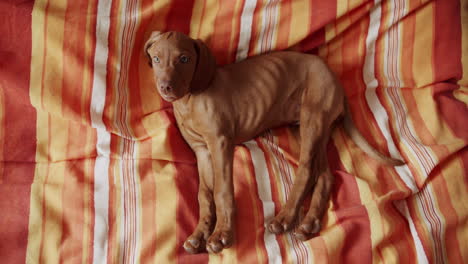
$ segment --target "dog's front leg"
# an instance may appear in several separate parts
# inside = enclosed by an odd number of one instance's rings
[[[207,250],[211,253],[219,253],[222,249],[230,247],[233,243],[235,206],[234,201],[234,192],[232,175],[233,163],[233,157],[234,143],[227,135],[214,135],[207,143],[212,158],[214,169],[214,191],[213,195],[216,209],[216,219],[217,219],[215,228],[207,243]]]
[[[215,212],[215,207],[213,197],[213,178],[214,174],[211,156],[206,146],[195,147],[194,149],[197,159],[197,163],[200,181],[199,186],[198,198],[199,206],[199,220],[197,226],[192,234],[187,239],[184,244],[184,247],[186,251],[193,254],[198,253],[204,250],[206,246],[206,242],[211,234],[216,219]]]

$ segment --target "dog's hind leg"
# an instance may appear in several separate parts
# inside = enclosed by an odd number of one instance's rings
[[[316,183],[317,177],[325,171],[328,165],[322,158],[328,138],[330,126],[324,113],[311,111],[303,108],[301,112],[300,124],[301,144],[299,165],[292,189],[286,203],[279,213],[269,224],[268,228],[272,233],[279,234],[287,231],[293,228],[299,211],[302,206],[302,202],[311,189]]]
[[[321,227],[321,221],[327,208],[328,203],[332,186],[334,181],[334,177],[327,166],[324,171],[320,173],[318,177],[317,182],[313,190],[312,198],[309,209],[305,217],[301,221],[294,231],[293,234],[299,239],[305,241],[311,238],[320,231]],[[326,163],[326,152],[322,152],[323,155]]]

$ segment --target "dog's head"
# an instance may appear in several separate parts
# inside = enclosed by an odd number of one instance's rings
[[[206,45],[200,40],[195,40],[179,32],[167,32],[163,33],[155,30],[151,35],[145,45],[144,49],[149,61],[150,66],[153,68],[153,72],[159,94],[167,101],[172,102],[183,97],[189,93],[195,93],[207,87],[213,78],[216,66],[216,61]]]

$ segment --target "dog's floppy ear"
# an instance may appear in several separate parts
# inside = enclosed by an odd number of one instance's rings
[[[149,66],[152,67],[152,59],[149,53],[148,54],[148,49],[163,33],[160,31],[153,31],[150,36],[146,43],[145,42],[144,49],[145,55],[147,56],[148,60]]]
[[[215,58],[207,46],[201,40],[197,39],[194,42],[195,49],[197,53],[197,59],[195,71],[191,83],[191,92],[193,93],[203,89],[209,85],[213,78],[216,70],[216,62]]]

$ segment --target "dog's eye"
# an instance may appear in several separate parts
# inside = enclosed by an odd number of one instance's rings
[[[153,62],[158,63],[160,62],[159,58],[155,56],[154,58],[153,56]]]
[[[181,63],[188,63],[189,61],[189,57],[185,55],[180,56],[180,59],[179,59]]]

